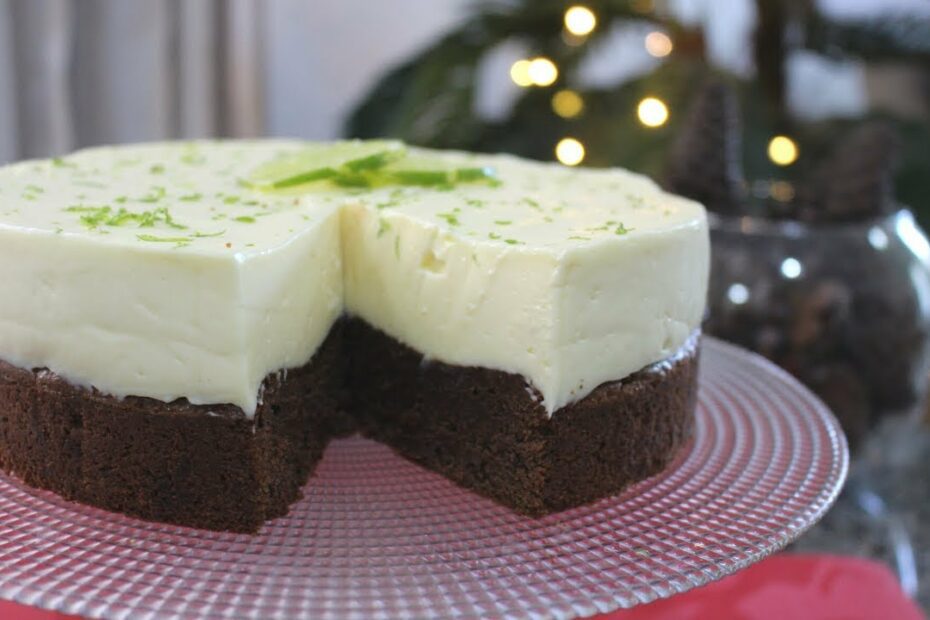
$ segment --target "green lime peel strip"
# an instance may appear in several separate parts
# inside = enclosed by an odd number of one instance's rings
[[[405,147],[400,141],[374,140],[372,141],[347,141],[324,146],[316,146],[278,158],[256,168],[244,181],[246,185],[255,189],[276,190],[296,187],[301,185],[335,177],[344,172],[352,173],[380,168],[404,155]]]
[[[382,173],[396,184],[428,187],[449,186],[459,183],[490,181],[497,180],[494,168],[486,167],[451,168],[444,169],[435,167],[431,168],[405,168],[403,159],[397,165],[397,169],[386,169]]]
[[[435,159],[424,157],[407,157],[404,145],[400,142],[383,140],[342,142],[326,146],[319,146],[279,158],[258,167],[244,183],[254,189],[270,191],[296,188],[306,184],[327,180],[341,187],[364,188],[391,185],[449,188],[458,183],[483,182],[497,183],[495,169],[486,166],[464,167],[449,166]]]

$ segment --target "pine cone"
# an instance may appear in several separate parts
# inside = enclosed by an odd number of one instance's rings
[[[663,184],[668,190],[702,202],[707,208],[718,213],[733,214],[740,213],[745,192],[741,164],[740,142],[741,138],[739,107],[735,93],[728,85],[719,81],[710,81],[700,89],[683,122],[680,132],[672,149]]]
[[[832,155],[816,169],[808,183],[800,190],[798,202],[802,205],[801,214],[802,219],[820,222],[839,222],[866,219],[894,211],[893,179],[899,145],[898,137],[893,127],[883,122],[877,121],[864,124],[853,130],[841,141]]]

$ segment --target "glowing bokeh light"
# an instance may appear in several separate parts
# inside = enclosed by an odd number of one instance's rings
[[[789,202],[795,198],[795,190],[793,185],[790,181],[779,180],[777,181],[773,181],[770,186],[770,196],[779,202]]]
[[[584,101],[580,94],[575,91],[566,89],[558,91],[553,95],[551,103],[553,111],[559,116],[563,118],[573,118],[581,114],[584,108]]]
[[[659,127],[665,124],[669,117],[669,110],[665,103],[660,99],[653,97],[646,97],[639,102],[637,109],[637,115],[640,122],[644,125],[651,128]]]
[[[730,286],[727,291],[727,297],[734,305],[743,305],[749,300],[750,294],[748,287],[741,283],[736,282]]]
[[[780,271],[785,278],[791,279],[795,279],[802,275],[803,271],[803,267],[801,263],[798,259],[791,257],[787,257],[781,264]]]
[[[558,161],[563,164],[569,166],[574,166],[579,164],[584,160],[585,154],[585,149],[582,143],[575,138],[567,137],[559,141],[555,149],[555,154]]]
[[[573,35],[580,36],[584,36],[590,34],[595,28],[597,24],[597,19],[595,14],[588,7],[577,5],[567,9],[564,16],[565,29]]]
[[[777,165],[782,166],[786,166],[790,165],[796,161],[799,154],[799,150],[797,144],[789,137],[783,135],[779,135],[772,138],[768,145],[767,153],[771,161]]]
[[[877,226],[873,226],[868,232],[867,237],[870,244],[877,250],[886,250],[890,242],[888,236],[883,229]]]
[[[529,78],[532,84],[539,86],[548,86],[554,83],[558,77],[558,69],[554,63],[549,59],[544,57],[538,57],[530,60],[527,70]]]
[[[657,31],[652,31],[645,38],[645,47],[647,52],[654,57],[661,58],[669,55],[672,51],[674,47],[672,40],[667,34]]]
[[[513,82],[519,86],[524,87],[532,86],[533,82],[529,74],[530,60],[522,59],[513,63],[510,70],[510,76]]]

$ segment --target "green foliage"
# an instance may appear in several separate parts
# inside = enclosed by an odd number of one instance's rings
[[[930,61],[930,20],[904,16],[884,17],[860,21],[840,22],[830,20],[812,11],[806,21],[805,48],[833,56],[854,57],[869,61],[884,61],[899,60],[923,63]]]

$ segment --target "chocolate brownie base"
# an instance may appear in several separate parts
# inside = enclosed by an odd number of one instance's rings
[[[548,417],[538,394],[518,374],[425,361],[423,356],[358,319],[339,321],[308,365],[267,376],[256,416],[249,420],[238,407],[193,405],[183,399],[168,403],[138,396],[119,399],[72,385],[48,370],[25,370],[0,362],[0,466],[30,484],[87,504],[148,519],[210,529],[255,532],[266,520],[286,514],[330,439],[357,430],[386,443],[402,455],[525,514],[539,515],[579,505],[614,493],[663,469],[691,433],[697,386],[697,335],[673,358],[618,381],[602,384],[586,397]]]
[[[182,399],[169,403],[143,397],[116,398],[73,386],[48,370],[22,370],[0,361],[0,465],[33,486],[55,491],[65,498],[151,520],[219,530],[254,532],[267,520],[285,514],[319,459],[330,436],[351,430],[341,408],[345,369],[341,321],[310,361],[302,367],[271,375],[264,381],[262,401],[253,420],[246,417],[239,407],[193,405]]]
[[[697,387],[698,335],[694,336],[673,359],[658,363],[619,381],[604,383],[587,396],[548,417],[537,392],[519,375],[487,369],[456,366],[424,360],[422,355],[361,321],[349,319],[346,332],[347,345],[353,353],[349,363],[349,384],[353,408],[364,433],[385,443],[412,460],[524,514],[536,516],[583,504],[615,493],[664,469],[692,432]]]

